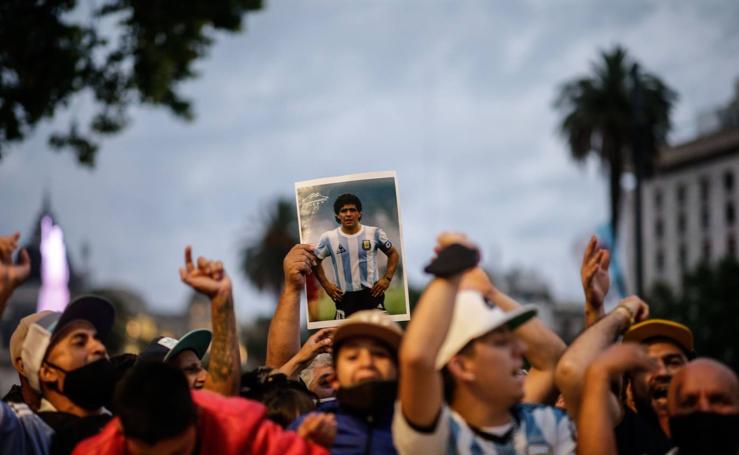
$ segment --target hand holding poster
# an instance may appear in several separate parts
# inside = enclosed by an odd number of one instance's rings
[[[315,246],[314,253],[320,262],[307,280],[307,320],[309,329],[334,326],[355,312],[366,309],[378,309],[386,312],[396,321],[409,319],[407,283],[403,267],[402,241],[396,176],[394,172],[378,172],[297,182],[295,185],[301,243],[309,243]]]

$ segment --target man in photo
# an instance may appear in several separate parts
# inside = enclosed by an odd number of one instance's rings
[[[335,319],[343,319],[360,310],[377,309],[384,311],[384,294],[394,276],[399,260],[399,254],[388,238],[384,230],[378,227],[364,225],[360,223],[362,216],[362,203],[355,194],[342,194],[334,202],[335,220],[341,225],[337,228],[323,233],[314,252],[319,262],[314,269],[316,276],[324,289],[336,305]],[[327,257],[331,258],[334,275],[334,283],[328,279],[320,262]],[[381,275],[377,261],[377,250],[381,251],[388,257],[385,273]]]

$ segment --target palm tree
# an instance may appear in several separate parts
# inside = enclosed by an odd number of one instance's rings
[[[624,48],[616,46],[613,50],[601,52],[599,61],[593,64],[591,75],[566,82],[561,88],[554,106],[563,114],[560,126],[561,133],[566,137],[572,157],[581,162],[595,152],[609,173],[611,227],[616,238],[621,198],[620,180],[625,170],[634,168],[634,160],[643,162],[644,177],[652,173],[660,145],[665,143],[670,126],[670,111],[678,95],[655,75],[638,71],[638,65],[628,55]],[[635,143],[640,145],[635,153]],[[637,186],[640,176],[637,171]]]
[[[245,242],[241,254],[241,270],[249,281],[259,290],[265,290],[278,296],[281,291],[283,279],[282,261],[284,257],[294,245],[298,243],[297,232],[296,212],[294,204],[286,199],[280,198],[271,209],[265,215],[261,230],[258,234],[251,234]]]

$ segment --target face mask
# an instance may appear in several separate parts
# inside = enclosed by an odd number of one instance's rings
[[[364,416],[378,416],[396,401],[398,384],[397,381],[376,381],[366,381],[350,387],[341,387],[337,393],[337,399],[341,405],[343,407],[351,412]]]
[[[72,371],[67,371],[55,365],[48,362],[51,366],[65,373],[64,390],[60,392],[77,405],[88,410],[95,410],[111,402],[114,385],[114,369],[108,358],[102,358]]]
[[[688,414],[673,416],[669,418],[669,425],[672,439],[678,448],[681,455],[688,454],[736,455],[739,445],[739,439],[736,434],[739,427],[739,414],[722,414],[711,412],[695,412]]]

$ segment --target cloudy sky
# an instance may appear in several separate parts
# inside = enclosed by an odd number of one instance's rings
[[[0,164],[0,233],[17,229],[29,236],[46,187],[76,264],[84,242],[90,245],[94,282],[99,285],[123,285],[137,290],[155,307],[167,312],[183,309],[188,292],[177,277],[184,246],[191,242],[195,253],[222,259],[235,278],[238,313],[243,321],[272,309],[272,297],[254,291],[238,273],[238,253],[241,242],[258,228],[260,216],[277,196],[292,197],[294,181],[368,171],[397,170],[399,181],[406,265],[412,283],[423,284],[422,268],[438,231],[446,229],[464,230],[481,244],[487,263],[501,270],[516,266],[536,269],[550,284],[557,298],[568,300],[580,296],[575,244],[608,218],[606,186],[595,162],[575,166],[556,130],[557,114],[551,106],[560,82],[587,72],[598,51],[621,42],[646,69],[656,73],[681,95],[674,113],[673,143],[695,136],[697,114],[730,100],[739,69],[739,2],[727,1],[471,1],[271,1],[263,11],[248,17],[245,34],[219,36],[209,56],[197,66],[202,77],[183,86],[182,92],[194,100],[197,120],[187,125],[161,110],[134,109],[131,128],[103,144],[95,170],[79,168],[70,153],[54,153],[45,144],[50,125],[41,126],[29,141],[12,149]],[[89,107],[80,99],[70,110],[84,114]],[[66,125],[69,116],[56,119]]]

